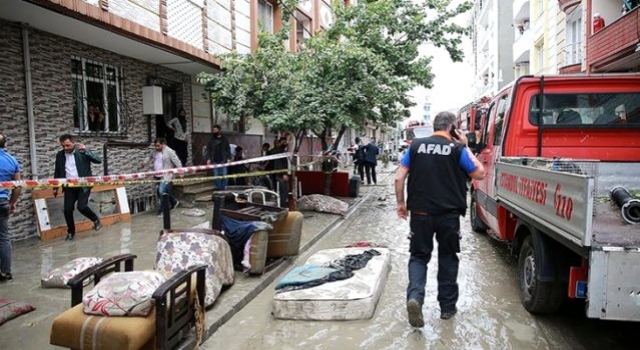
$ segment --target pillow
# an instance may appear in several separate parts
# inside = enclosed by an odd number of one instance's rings
[[[222,237],[200,232],[172,232],[162,234],[157,244],[156,253],[155,270],[167,272],[178,272],[186,269],[191,266],[203,264],[207,265],[205,280],[205,306],[211,306],[218,297],[223,286],[234,284],[235,274],[232,253],[228,244]]]
[[[321,212],[343,215],[344,217],[347,213],[348,209],[348,204],[345,202],[334,198],[329,196],[317,194],[310,195],[304,196],[298,200],[298,210],[311,210]]]
[[[161,286],[167,279],[163,274],[155,271],[132,271],[130,272],[120,272],[114,273],[99,282],[83,299],[83,309],[86,314],[109,316],[146,316],[151,312],[153,305],[152,295],[160,285]]]
[[[41,284],[42,288],[69,288],[68,281],[83,271],[96,265],[101,263],[104,259],[92,257],[81,257],[71,261],[58,268],[52,270],[41,277]],[[85,281],[85,286],[92,282],[93,276]]]

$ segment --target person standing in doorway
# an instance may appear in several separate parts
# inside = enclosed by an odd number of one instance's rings
[[[166,140],[163,138],[158,138],[154,140],[154,148],[147,162],[143,162],[141,167],[146,168],[149,163],[153,164],[154,171],[159,171],[182,167],[182,164],[176,152],[168,146],[166,144]],[[157,191],[160,198],[160,204],[157,216],[162,217],[164,213],[164,205],[163,196],[168,196],[171,210],[175,209],[180,204],[173,193],[171,182],[173,178],[173,173],[165,173],[158,178],[162,180],[158,183]]]
[[[375,143],[375,139],[372,138],[369,143],[369,144],[365,146],[364,165],[365,170],[367,179],[367,185],[371,185],[371,184],[375,185],[377,183],[376,172],[377,161],[377,157],[379,153],[379,148]]]
[[[206,152],[207,165],[216,164],[228,164],[232,159],[229,140],[222,134],[221,127],[218,125],[214,125],[212,129],[212,136],[208,142]],[[213,169],[214,176],[226,176],[228,171],[227,167],[218,167]],[[215,181],[215,187],[219,189],[224,189],[228,183],[227,179],[219,179]]]
[[[187,125],[186,114],[185,110],[181,108],[178,113],[178,117],[170,120],[167,125],[170,128],[174,131],[173,141],[173,145],[175,152],[180,160],[181,164],[186,167],[188,156],[188,140]]]
[[[438,301],[440,305],[440,319],[448,319],[457,313],[458,287],[457,280],[459,261],[457,254],[460,250],[460,216],[464,216],[466,212],[467,177],[482,181],[486,171],[467,146],[467,139],[463,133],[455,130],[456,140],[451,135],[457,117],[449,112],[441,112],[434,119],[434,134],[426,138],[415,139],[403,157],[395,178],[395,189],[397,201],[397,213],[400,218],[406,219],[410,213],[410,256],[408,264],[409,284],[407,290],[407,307],[409,322],[413,327],[424,327],[422,307],[424,301],[427,271],[427,266],[431,258],[434,234],[438,244]],[[406,204],[404,198],[405,182],[408,176],[407,192],[408,198]]]
[[[21,188],[17,187],[12,189],[0,189],[0,282],[11,282],[13,279],[11,267],[12,263],[12,250],[11,237],[9,233],[8,222],[10,215],[15,213],[17,202],[21,192]],[[8,153],[5,148],[6,144],[6,140],[5,136],[0,134],[0,181],[9,181],[21,179],[19,164],[15,157]]]
[[[91,151],[87,149],[85,145],[81,143],[74,143],[73,136],[69,134],[63,134],[59,139],[62,149],[56,154],[54,176],[56,178],[75,178],[92,176],[91,163],[101,164],[102,160]],[[91,189],[90,185],[80,187],[67,187],[63,188],[64,200],[63,210],[67,228],[67,233],[66,240],[73,240],[75,236],[75,225],[73,213],[76,205],[79,212],[92,221],[94,230],[98,231],[102,226],[98,216],[88,205]],[[58,194],[58,188],[54,188],[53,191],[55,198]]]

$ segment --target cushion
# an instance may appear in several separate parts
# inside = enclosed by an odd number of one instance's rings
[[[205,283],[205,306],[211,306],[218,297],[223,286],[234,284],[235,274],[233,266],[233,259],[230,247],[224,238],[218,236],[200,232],[186,232],[169,232],[161,235],[156,248],[156,258],[154,269],[159,271],[176,272],[184,270],[193,265],[207,264]]]
[[[0,298],[0,325],[1,325],[8,321],[21,315],[30,312],[36,309],[31,305],[23,302],[12,301],[5,299]]]
[[[307,210],[314,211],[337,214],[342,215],[346,215],[348,210],[348,204],[345,202],[335,198],[329,196],[317,194],[310,195],[304,196],[298,200],[298,210]]]
[[[83,305],[79,304],[56,317],[53,322],[50,335],[50,344],[75,349],[116,349],[120,350],[151,349],[155,348],[155,316],[155,307],[147,317],[110,317],[87,315],[83,312]]]
[[[90,291],[83,298],[84,313],[95,315],[114,316],[147,316],[153,307],[153,301],[152,296],[156,289],[166,281],[166,277],[161,273],[154,271],[133,271],[129,272],[120,272],[112,274],[102,280]]]
[[[69,288],[67,282],[81,272],[96,265],[101,263],[104,259],[92,257],[82,257],[73,260],[61,266],[50,271],[41,277],[41,286],[44,288]],[[92,277],[86,280],[85,285],[87,285],[92,282]]]

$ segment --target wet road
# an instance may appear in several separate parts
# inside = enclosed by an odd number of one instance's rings
[[[208,339],[202,349],[217,349],[424,349],[636,349],[640,347],[637,337],[638,323],[608,322],[586,319],[583,315],[583,303],[567,303],[559,315],[541,317],[529,314],[520,304],[515,260],[509,256],[507,247],[483,235],[472,233],[467,220],[462,220],[463,236],[459,279],[460,289],[459,312],[452,320],[439,320],[439,310],[436,298],[437,249],[429,266],[426,298],[424,307],[425,327],[419,330],[409,327],[405,306],[405,290],[407,283],[406,265],[408,260],[408,223],[397,218],[390,176],[384,185],[379,185],[357,213],[344,221],[342,225],[318,242],[309,252],[298,259],[298,266],[317,250],[340,247],[358,241],[368,241],[388,246],[392,252],[392,269],[373,318],[368,320],[352,321],[292,321],[275,319],[270,315],[275,283],[270,286]]]

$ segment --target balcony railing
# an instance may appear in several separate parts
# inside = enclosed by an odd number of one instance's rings
[[[568,44],[563,48],[565,65],[569,65],[580,64],[583,62],[584,56],[582,42],[578,42],[576,43]]]
[[[515,63],[530,62],[530,51],[533,44],[531,29],[526,29],[515,41],[513,47],[513,55]]]

